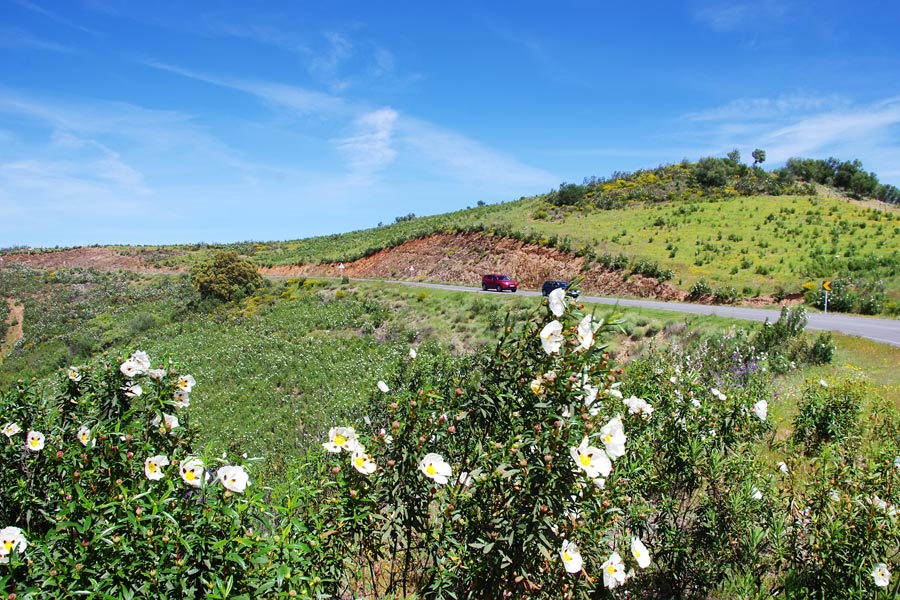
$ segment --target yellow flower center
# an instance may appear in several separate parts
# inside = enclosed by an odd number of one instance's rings
[[[607,568],[607,572],[611,575],[615,574],[616,570],[616,568],[614,565],[610,564]]]
[[[148,469],[151,473],[155,473],[157,469],[156,463],[150,462],[148,464]]]
[[[4,540],[3,543],[4,547],[8,554],[9,551],[10,552],[14,544],[15,543],[11,540]]]
[[[365,462],[365,458],[363,457],[356,457],[355,462],[356,466],[362,468]]]
[[[339,434],[334,436],[334,443],[339,446],[343,446],[346,442],[347,440],[348,439],[343,436]]]
[[[188,470],[185,474],[185,478],[189,481],[193,481],[196,477],[196,476],[193,470]]]
[[[564,551],[563,558],[565,562],[570,562],[572,559],[572,557],[568,551]]]
[[[578,457],[580,461],[583,466],[589,466],[591,461],[591,456],[587,454],[582,454]]]
[[[640,550],[636,549],[634,551],[633,549],[633,554],[636,559],[640,558],[641,554]]]
[[[430,475],[435,475],[437,471],[436,470],[433,465],[434,464],[429,464],[426,468],[426,472]]]
[[[611,434],[607,434],[604,438],[604,442],[607,443],[611,443],[612,441],[612,436]]]
[[[39,445],[40,441],[38,438],[32,438],[31,442],[31,446],[33,447],[37,447]]]

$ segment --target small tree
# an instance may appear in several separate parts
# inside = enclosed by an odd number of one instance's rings
[[[264,280],[258,271],[255,263],[249,258],[240,257],[235,251],[216,252],[207,260],[196,265],[191,270],[191,280],[203,299],[215,298],[225,301],[229,301],[240,298],[263,286]]]
[[[752,153],[752,157],[754,161],[753,166],[761,165],[766,159],[766,152],[761,149],[755,149]]]

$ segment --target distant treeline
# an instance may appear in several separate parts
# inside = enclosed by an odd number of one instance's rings
[[[865,171],[861,162],[856,159],[849,161],[794,158],[789,159],[783,168],[766,171],[759,166],[765,159],[765,151],[755,150],[753,166],[741,162],[739,152],[735,150],[726,157],[705,157],[696,162],[685,160],[680,163],[629,172],[615,172],[608,178],[594,176],[585,178],[582,184],[563,183],[548,195],[547,200],[557,207],[572,207],[602,209],[620,208],[632,202],[659,202],[708,196],[715,197],[726,197],[760,195],[797,195],[816,194],[814,184],[827,185],[857,198],[871,198],[894,204],[900,204],[900,189],[892,185],[879,183],[876,173]]]

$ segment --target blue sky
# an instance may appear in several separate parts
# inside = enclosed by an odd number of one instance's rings
[[[792,156],[858,158],[884,182],[900,185],[900,11],[896,0],[845,2],[830,0],[543,1],[491,2],[367,1],[217,2],[82,0],[0,0],[0,245],[63,246],[118,243],[151,244],[293,239],[371,227],[409,213],[427,215],[546,192],[564,182],[740,150],[747,162],[754,147],[767,150],[769,168]]]

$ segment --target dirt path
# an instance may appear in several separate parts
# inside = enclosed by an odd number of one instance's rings
[[[9,327],[7,330],[6,338],[0,345],[0,359],[13,348],[16,342],[23,337],[24,305],[17,304],[13,298],[7,298],[7,303],[9,307],[10,311],[6,322]]]

